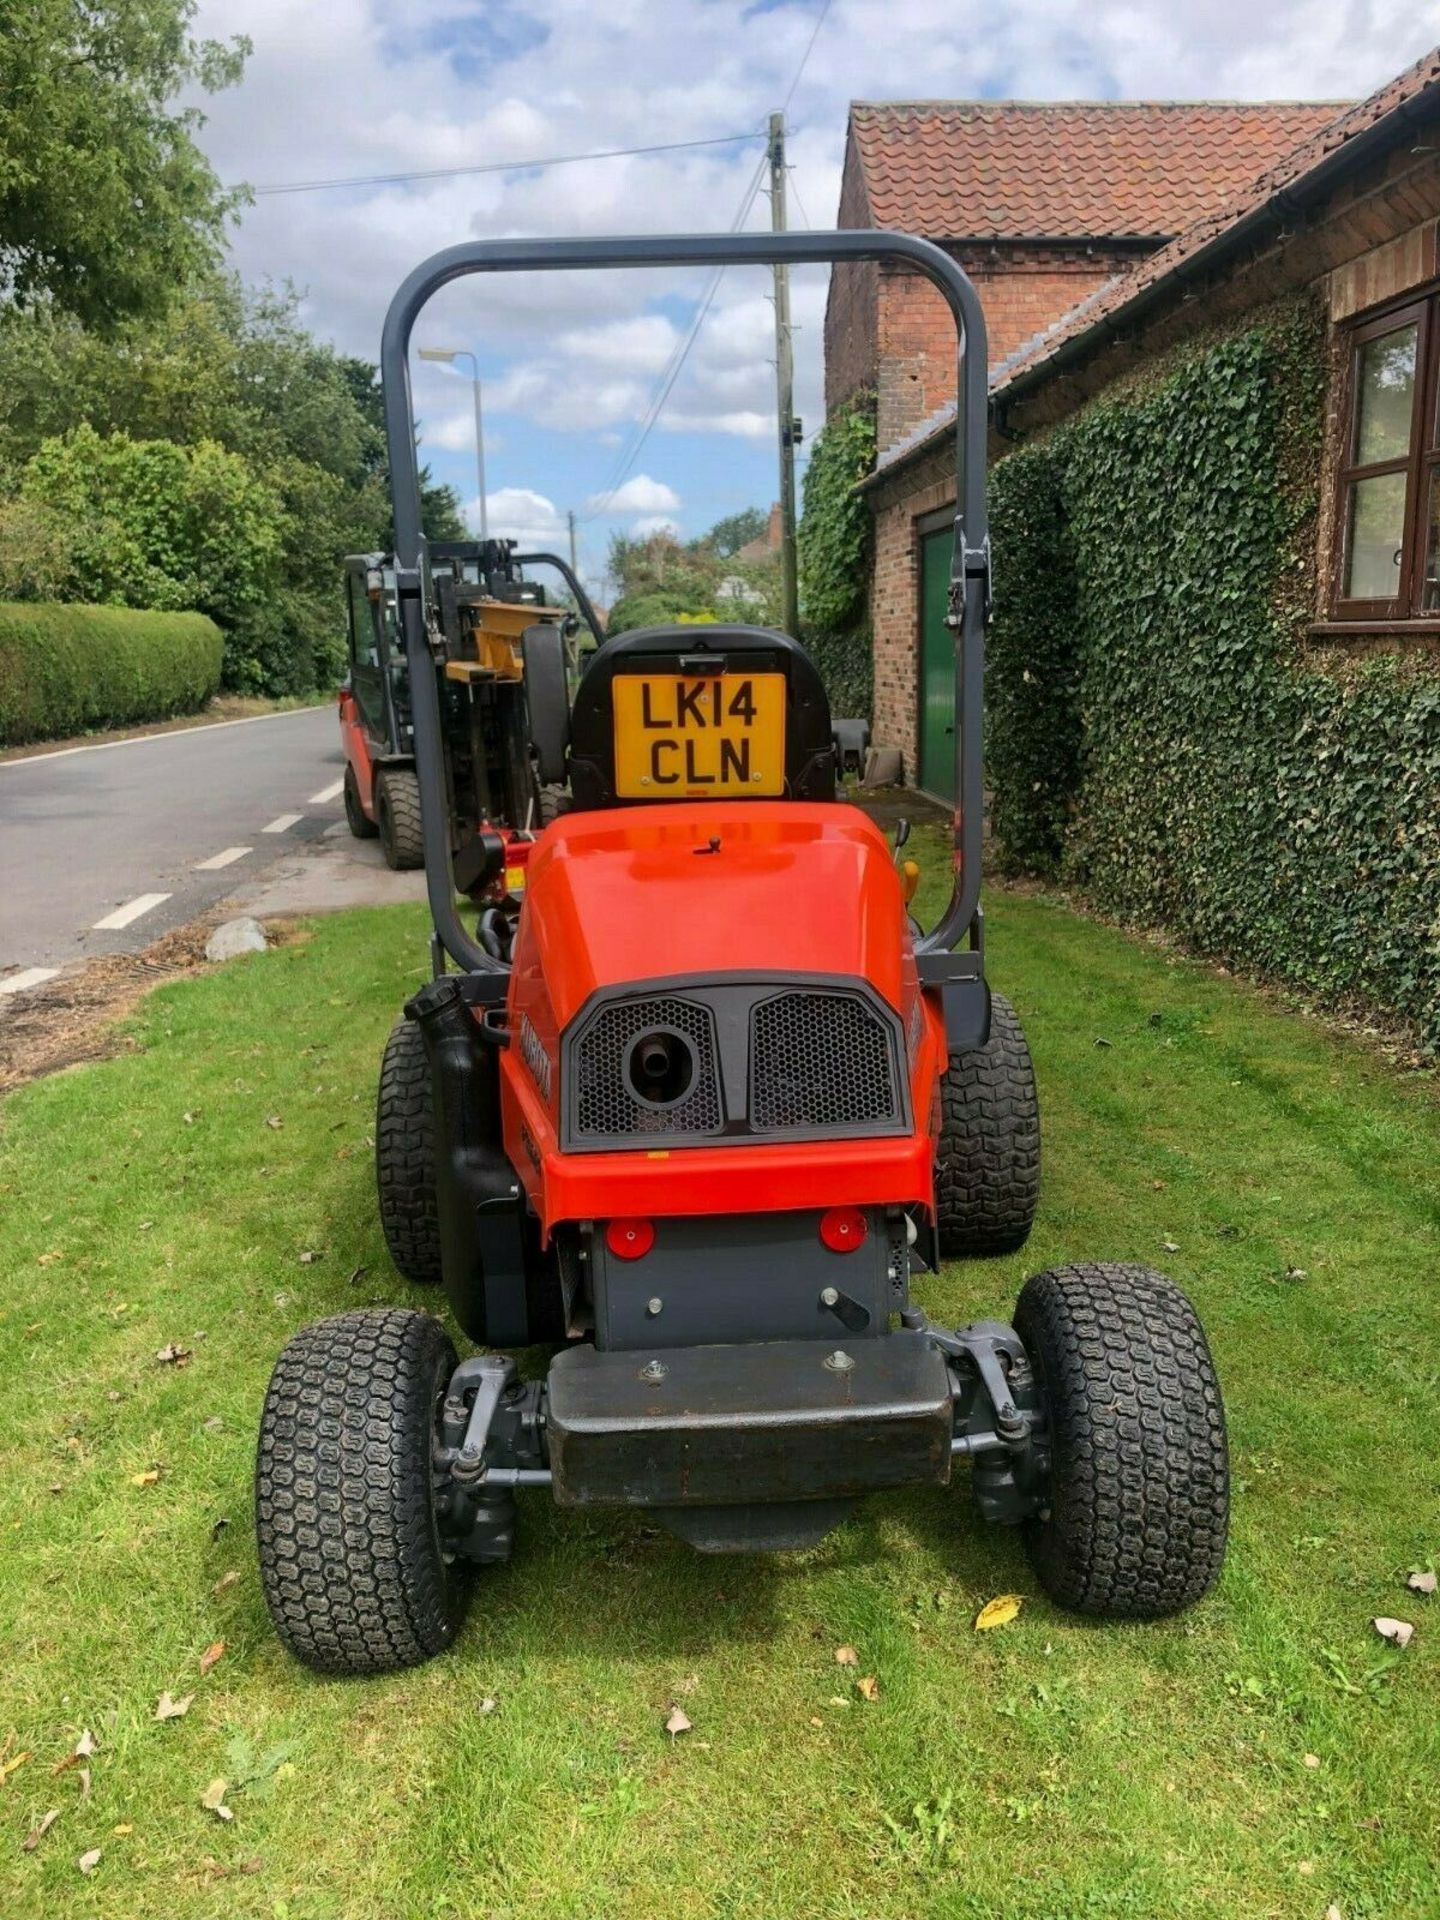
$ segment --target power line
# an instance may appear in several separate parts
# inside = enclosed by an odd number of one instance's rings
[[[784,100],[781,110],[782,114],[787,111],[799,84],[834,0],[824,0],[808,43]]]
[[[279,183],[256,186],[249,189],[256,197],[456,178],[466,176],[533,170],[585,162],[733,145],[765,137],[758,131],[701,139],[545,157],[395,173]]]
[[[673,353],[661,377],[660,385],[637,430],[593,508],[583,516],[587,522],[602,516],[642,450],[659,418],[714,301],[725,272],[725,266],[715,269],[685,335]],[[768,165],[768,149],[747,187],[729,231],[737,232],[743,227]]]

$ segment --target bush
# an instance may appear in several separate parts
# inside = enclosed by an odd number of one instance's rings
[[[0,605],[0,744],[10,745],[197,711],[216,693],[220,683],[223,645],[218,627],[201,613],[136,611],[122,608],[36,603]]]

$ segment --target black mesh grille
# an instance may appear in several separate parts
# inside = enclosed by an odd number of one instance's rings
[[[653,1134],[712,1134],[720,1131],[721,1115],[712,1014],[707,1007],[669,996],[617,1002],[600,1009],[571,1052],[575,1125],[578,1136],[607,1138]],[[627,1083],[626,1063],[632,1043],[643,1033],[652,1028],[672,1028],[688,1040],[695,1055],[695,1074],[685,1097],[674,1105],[656,1107],[639,1098]]]
[[[877,1013],[858,994],[794,990],[757,1003],[751,1015],[750,1124],[758,1132],[895,1123],[899,1118],[890,1034]]]

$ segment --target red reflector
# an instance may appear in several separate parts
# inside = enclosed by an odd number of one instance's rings
[[[820,1238],[830,1250],[840,1253],[851,1251],[860,1246],[866,1238],[868,1228],[865,1214],[857,1208],[841,1207],[827,1210],[821,1218],[819,1229]]]
[[[654,1244],[655,1230],[651,1221],[643,1219],[620,1219],[611,1221],[606,1228],[606,1243],[611,1253],[622,1259],[638,1259],[648,1253]]]

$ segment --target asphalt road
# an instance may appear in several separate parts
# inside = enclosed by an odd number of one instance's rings
[[[14,989],[20,974],[40,976],[90,954],[136,950],[256,881],[344,818],[339,788],[344,766],[334,708],[316,708],[0,762],[0,993]]]

